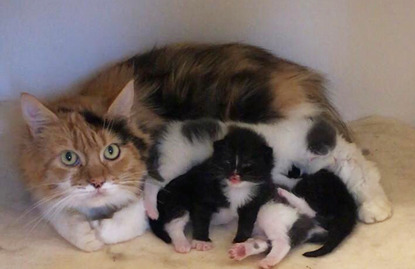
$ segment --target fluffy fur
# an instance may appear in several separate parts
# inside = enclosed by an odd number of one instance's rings
[[[211,117],[226,121],[240,121],[253,123],[264,122],[270,122],[293,115],[300,116],[308,116],[309,110],[303,110],[304,106],[319,111],[323,117],[336,126],[345,137],[350,141],[350,133],[327,98],[323,84],[324,80],[321,76],[311,70],[299,65],[277,57],[260,48],[242,44],[209,45],[181,44],[152,50],[146,53],[134,57],[107,70],[85,86],[82,95],[92,95],[107,96],[111,101],[117,93],[130,79],[134,78],[141,106],[135,108],[142,116],[140,122],[150,128],[165,120],[176,120],[195,119],[203,117]]]
[[[186,252],[190,250],[190,245],[183,234],[184,226],[190,217],[193,228],[193,247],[198,250],[206,250],[211,248],[209,233],[209,225],[214,214],[221,214],[221,210],[230,210],[235,216],[239,216],[238,221],[238,230],[233,242],[242,242],[250,237],[260,207],[272,197],[273,186],[271,176],[271,171],[273,164],[272,149],[268,147],[263,139],[252,131],[236,127],[232,127],[224,139],[214,142],[214,151],[212,157],[183,175],[173,180],[159,192],[157,206],[161,216],[156,220],[150,220],[150,225],[154,233],[160,238],[168,243],[172,242],[177,252]]]
[[[115,243],[131,239],[145,231],[147,225],[141,195],[143,180],[146,174],[145,159],[148,146],[148,137],[138,129],[130,126],[130,112],[134,93],[132,84],[128,84],[108,109],[100,106],[99,99],[94,103],[85,98],[63,99],[45,106],[31,95],[23,94],[21,99],[22,111],[28,127],[28,131],[24,139],[21,155],[21,164],[26,184],[36,202],[35,207],[39,207],[44,218],[50,222],[59,234],[75,246],[86,251],[92,251],[100,248],[106,243]],[[105,150],[112,144],[111,152],[119,147],[119,156],[112,161],[104,156]],[[68,161],[75,161],[69,165],[62,160],[69,151]]]
[[[271,144],[278,144],[279,137],[272,134],[274,123],[283,119],[294,120],[318,116],[335,128],[337,135],[337,145],[341,145],[341,157],[347,157],[336,164],[342,164],[332,169],[340,178],[348,178],[351,184],[347,184],[359,203],[359,218],[363,221],[369,223],[385,220],[392,215],[391,206],[379,182],[380,177],[376,167],[362,156],[356,145],[350,142],[352,138],[349,131],[329,101],[325,92],[323,78],[311,70],[288,61],[279,58],[262,49],[244,44],[202,45],[187,44],[169,46],[138,55],[103,72],[84,87],[81,94],[85,96],[99,97],[103,99],[103,103],[108,105],[129,80],[134,79],[136,94],[134,113],[138,125],[144,130],[151,132],[157,129],[166,121],[192,119],[211,117],[226,121],[235,121],[262,125],[261,129],[267,133],[267,141]],[[304,164],[310,166],[308,162]]]
[[[55,187],[57,183],[67,182],[65,186],[59,184],[59,188],[73,188],[74,179],[78,179],[84,186],[86,179],[72,169],[62,168],[57,159],[58,151],[71,148],[84,159],[91,154],[83,152],[83,144],[91,143],[88,149],[97,156],[106,142],[126,138],[130,140],[122,147],[123,157],[113,164],[105,163],[104,168],[121,174],[138,173],[133,180],[140,181],[145,173],[144,165],[147,154],[147,145],[151,143],[151,137],[164,123],[172,120],[195,119],[203,117],[211,117],[223,120],[257,124],[260,131],[274,148],[278,148],[280,138],[274,131],[275,123],[282,120],[305,121],[309,117],[319,116],[336,128],[337,143],[332,152],[334,163],[328,158],[312,159],[300,159],[299,164],[311,169],[328,162],[328,167],[344,180],[359,204],[359,218],[366,222],[381,221],[391,216],[391,206],[379,183],[380,176],[375,166],[364,158],[355,144],[350,143],[351,135],[326,96],[322,77],[309,69],[279,58],[259,48],[241,44],[226,44],[222,45],[174,45],[141,54],[110,68],[85,85],[79,93],[45,105],[26,93],[22,97],[22,111],[30,131],[24,139],[22,155],[22,166],[28,188],[39,203],[45,217],[49,219],[60,234],[81,249],[94,250],[102,246],[86,221],[84,213],[80,216],[72,213],[51,219],[51,215],[66,212],[68,201],[56,204],[58,198],[63,198]],[[107,131],[112,127],[98,128],[99,123],[109,123],[120,115],[127,120],[126,128],[120,128],[118,135]],[[82,223],[80,230],[92,238],[93,246],[86,246],[82,236],[77,236],[75,225],[66,225],[66,218],[71,218],[71,222]],[[133,195],[114,195],[111,199],[116,209]],[[92,112],[92,123],[88,123],[82,111]],[[102,205],[103,201],[95,202],[93,198],[89,206]],[[282,164],[281,170],[288,168],[288,164]],[[115,213],[106,209],[106,215]],[[107,117],[110,121],[100,120]],[[118,185],[111,189],[120,189]]]

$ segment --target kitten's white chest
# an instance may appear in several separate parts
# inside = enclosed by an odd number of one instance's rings
[[[250,182],[242,182],[237,185],[227,185],[225,188],[224,192],[230,204],[230,209],[235,211],[240,207],[249,202],[252,198],[256,189],[255,184]]]

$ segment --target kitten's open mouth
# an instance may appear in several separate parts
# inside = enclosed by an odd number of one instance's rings
[[[241,178],[240,175],[236,174],[234,174],[230,176],[229,180],[231,184],[239,184],[241,182]]]

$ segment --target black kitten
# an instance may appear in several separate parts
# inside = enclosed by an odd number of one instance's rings
[[[232,126],[225,138],[214,143],[214,151],[212,157],[172,181],[158,193],[157,207],[160,214],[158,220],[150,220],[150,225],[154,233],[164,241],[168,243],[172,242],[177,252],[189,252],[191,247],[202,250],[213,248],[209,236],[209,226],[212,219],[226,212],[230,214],[239,216],[237,233],[233,242],[242,242],[248,239],[251,235],[260,207],[272,198],[274,188],[272,183],[271,172],[274,163],[272,150],[261,136],[250,130]],[[184,228],[190,218],[193,228],[193,241],[191,246],[184,235]]]

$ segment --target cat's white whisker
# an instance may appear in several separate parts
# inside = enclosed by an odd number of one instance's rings
[[[51,201],[66,193],[68,191],[61,191],[63,192],[56,193],[50,196],[43,198],[38,201],[33,205],[29,208],[24,211],[15,221],[15,223],[17,223],[26,216],[34,210]]]
[[[48,219],[50,215],[59,205],[67,200],[73,198],[70,196],[65,196],[49,207],[42,212],[42,215],[30,222],[26,224],[27,228],[29,228],[29,226],[33,225],[29,232],[32,232],[43,219],[43,218]]]

